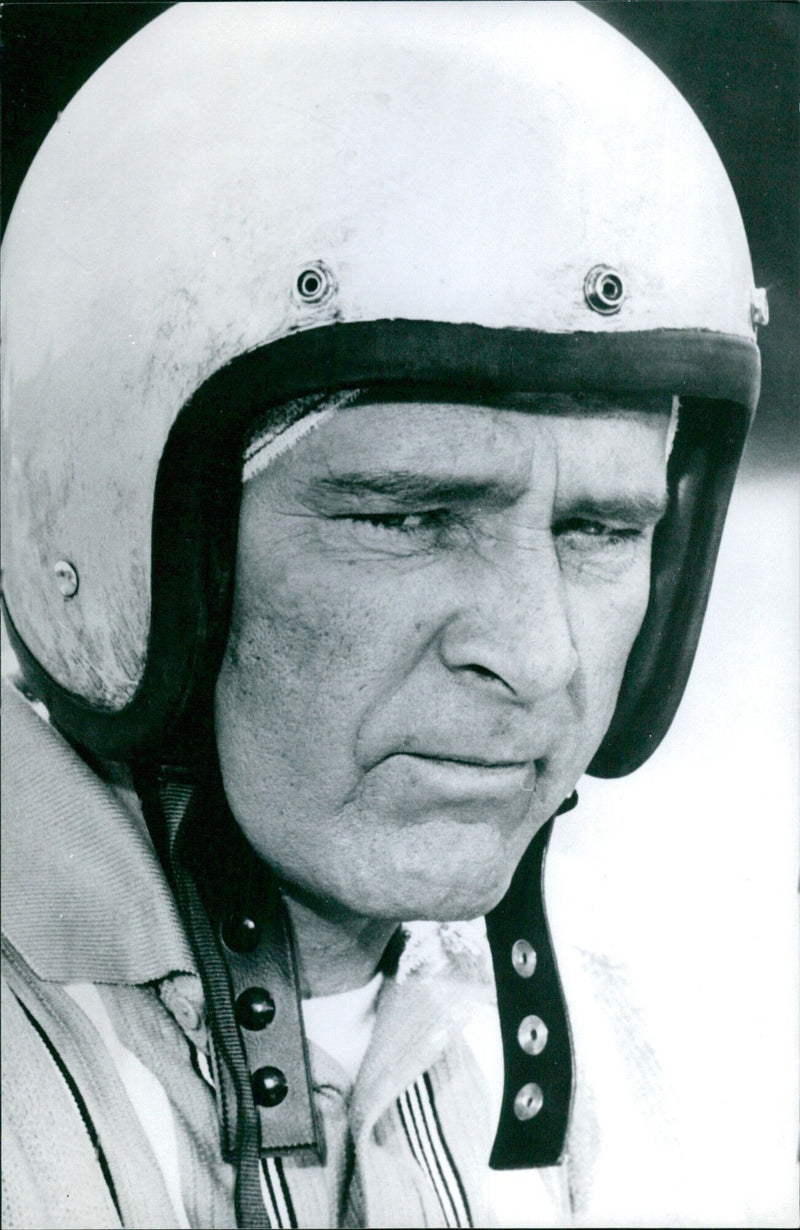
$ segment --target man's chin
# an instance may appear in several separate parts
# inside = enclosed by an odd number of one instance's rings
[[[395,902],[386,913],[405,921],[422,920],[443,922],[466,921],[483,916],[495,907],[507,892],[516,864],[510,868],[506,863],[498,869],[487,868],[485,864],[479,868],[472,868],[465,874],[433,880],[430,875],[410,877],[403,882],[396,881],[392,895]],[[386,902],[384,897],[381,913],[386,909]]]
[[[399,920],[464,921],[485,915],[501,901],[527,847],[550,813],[538,817],[533,809],[521,818],[514,816],[498,821],[497,813],[474,818],[470,824],[452,813],[440,814],[423,826],[398,829],[375,850],[379,858],[352,867],[352,876],[343,890],[351,904],[368,916],[394,917]]]

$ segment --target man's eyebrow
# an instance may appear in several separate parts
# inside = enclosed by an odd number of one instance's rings
[[[402,505],[481,504],[497,508],[514,503],[527,489],[528,475],[491,478],[478,475],[453,477],[400,469],[367,471],[359,471],[329,473],[316,476],[309,482],[309,493],[312,498],[340,500],[345,508],[360,498],[372,496],[393,500]],[[563,521],[575,517],[603,520],[645,527],[659,522],[668,508],[667,491],[635,490],[599,495],[585,492],[555,505],[554,521]]]
[[[577,518],[604,520],[626,524],[646,526],[657,524],[666,513],[669,501],[669,493],[665,490],[657,494],[651,491],[635,491],[598,496],[589,494],[580,495],[562,504],[557,504],[554,514],[554,520],[561,521]]]
[[[526,485],[526,480],[486,478],[477,475],[456,477],[393,469],[389,471],[362,471],[330,473],[314,477],[309,484],[310,494],[319,496],[360,497],[372,495],[386,497],[405,503],[443,503],[466,502],[511,503],[522,494]]]

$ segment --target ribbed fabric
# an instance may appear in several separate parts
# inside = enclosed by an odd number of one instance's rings
[[[84,1230],[88,1227],[117,1227],[121,1225],[111,1190],[101,1176],[92,1138],[66,1082],[49,1055],[46,1044],[29,1023],[18,1000],[3,981],[2,996],[2,1034],[4,1050],[14,1045],[14,1062],[8,1066],[3,1095],[3,1174],[2,1223],[4,1227],[61,1227],[65,1230]],[[31,1091],[36,1089],[38,1098],[34,1131],[31,1113]],[[64,1138],[64,1148],[52,1150],[52,1143]]]
[[[14,688],[3,685],[3,896],[5,933],[40,977],[53,980],[143,983],[157,979],[174,970],[195,970],[172,896],[141,819],[127,812],[117,792],[104,784]]]
[[[222,1160],[219,1144],[219,1127],[214,1095],[205,1080],[198,1078],[192,1065],[192,1045],[180,1025],[160,1009],[160,998],[154,989],[147,993],[136,987],[101,988],[102,996],[117,1035],[124,1046],[131,1050],[160,1083],[169,1102],[177,1144],[180,1171],[179,1178],[185,1208],[190,1226],[216,1228],[236,1225],[234,1209],[234,1168]]]
[[[189,1230],[190,1225],[184,1205],[181,1180],[181,1163],[175,1122],[170,1103],[163,1087],[146,1065],[121,1041],[102,998],[99,988],[91,983],[70,984],[64,989],[90,1019],[112,1061],[121,1080],[130,1105],[140,1124],[160,1168],[177,1223],[182,1230]]]
[[[23,1157],[38,1156],[43,1176],[4,1168],[3,1179],[9,1204],[20,1209],[19,1220],[5,1225],[27,1227],[70,1225],[74,1204],[94,1206],[113,1193],[124,1226],[180,1230],[160,1166],[126,1094],[113,1061],[88,1018],[59,984],[39,981],[6,941],[4,945],[4,972],[11,991],[28,1012],[12,1018],[13,1029],[3,1031],[5,1115]],[[74,1159],[85,1153],[79,1142],[86,1139],[88,1122],[99,1143],[106,1165],[95,1156],[94,1167],[79,1168],[80,1188],[69,1179],[55,1187],[53,1175],[72,1172]],[[69,1073],[69,1085],[79,1092],[80,1102],[59,1098],[61,1112],[54,1121],[49,1108],[63,1072]],[[37,1033],[49,1040],[38,1067],[26,1069],[19,1063]],[[87,1209],[79,1224],[88,1228],[114,1226],[120,1219],[92,1219]],[[51,1191],[44,1218],[38,1217],[39,1188]],[[60,1151],[63,1156],[51,1167],[50,1156]],[[38,1030],[29,1022],[31,1017],[37,1022]]]

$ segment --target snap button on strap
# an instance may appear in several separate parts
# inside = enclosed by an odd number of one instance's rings
[[[537,1055],[541,1053],[547,1044],[549,1032],[545,1023],[537,1015],[529,1015],[522,1020],[517,1031],[517,1039],[523,1051],[531,1055]]]
[[[489,1165],[497,1170],[556,1165],[562,1156],[568,1130],[573,1086],[572,1049],[568,1017],[546,918],[543,890],[543,873],[547,846],[553,824],[552,818],[537,834],[519,864],[505,897],[485,919],[493,960],[504,1057],[505,1076],[500,1118]]]
[[[526,1121],[535,1117],[543,1107],[544,1097],[540,1086],[535,1083],[528,1083],[519,1090],[514,1101],[514,1113],[519,1121]]]
[[[259,935],[257,923],[250,917],[239,915],[231,915],[223,924],[221,930],[221,937],[225,945],[231,952],[242,953],[252,952],[258,943]]]
[[[259,987],[251,987],[239,995],[235,1004],[235,1013],[237,1021],[243,1028],[253,1031],[262,1030],[271,1023],[275,1016],[275,1001],[268,991]]]
[[[288,1091],[288,1085],[284,1073],[278,1068],[271,1066],[266,1066],[256,1071],[251,1078],[251,1083],[254,1099],[257,1106],[270,1109],[279,1105],[286,1098]]]
[[[535,971],[537,959],[536,951],[527,940],[519,939],[513,945],[511,951],[511,960],[515,972],[523,978],[530,978]]]

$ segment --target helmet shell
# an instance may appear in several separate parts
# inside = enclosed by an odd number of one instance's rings
[[[215,471],[216,508],[235,500],[234,459],[247,418],[283,398],[335,385],[389,380],[451,387],[670,392],[740,408],[744,426],[758,394],[753,275],[740,214],[724,169],[702,126],[669,81],[625,39],[578,4],[385,3],[177,4],[129,41],[83,87],[48,135],[20,191],[4,243],[5,586],[9,617],[24,666],[64,727],[92,748],[121,757],[162,748],[211,666],[232,565],[223,543],[210,560],[202,526],[214,520],[202,491]],[[706,600],[696,585],[667,707],[647,717],[647,752],[677,705]],[[645,633],[647,669],[659,673],[664,621]],[[726,427],[730,457],[707,473],[735,470],[745,426]],[[721,525],[717,519],[692,562],[707,576]],[[727,479],[702,479],[707,508],[720,502]],[[628,723],[642,721],[641,687],[630,707]],[[674,613],[675,574],[664,603]]]

